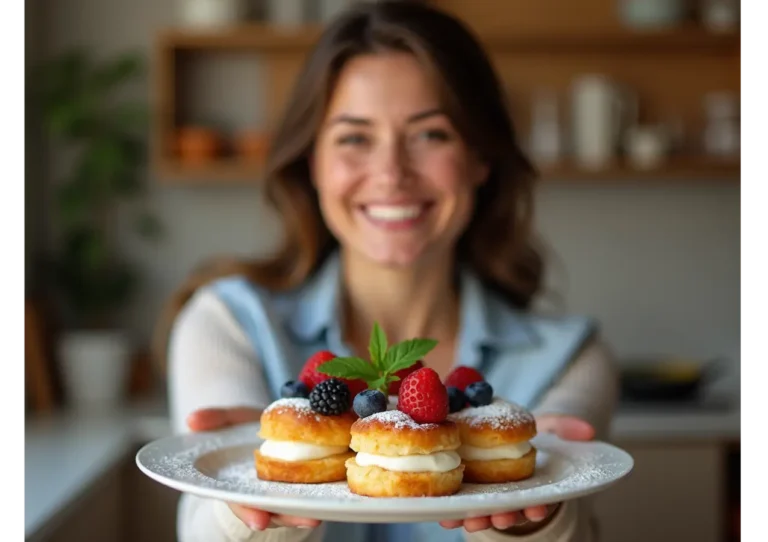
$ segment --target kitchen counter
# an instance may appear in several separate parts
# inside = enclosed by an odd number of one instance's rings
[[[62,412],[52,416],[29,418],[25,427],[25,535],[27,539],[42,529],[71,503],[75,501],[131,453],[137,444],[163,437],[170,433],[170,427],[163,402],[157,401],[132,405],[111,413]]]
[[[735,441],[740,439],[740,411],[739,407],[718,409],[694,408],[663,408],[649,406],[645,408],[636,406],[625,409],[619,408],[612,424],[611,438],[618,441],[637,440],[651,441],[656,440],[714,440]]]
[[[27,540],[42,529],[122,461],[133,460],[129,456],[139,445],[170,434],[170,425],[167,415],[167,409],[163,401],[149,401],[106,413],[65,412],[45,418],[28,418],[25,430],[25,532]],[[671,440],[675,441],[700,439],[730,441],[740,439],[740,413],[738,409],[722,410],[692,409],[662,410],[649,407],[620,408],[614,420],[612,439],[617,441],[640,440],[648,441]]]

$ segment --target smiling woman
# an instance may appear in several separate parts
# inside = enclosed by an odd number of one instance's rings
[[[483,372],[496,395],[536,412],[539,432],[552,431],[567,439],[588,440],[607,431],[617,388],[610,359],[596,338],[596,329],[590,317],[541,318],[528,310],[542,283],[543,263],[532,237],[534,171],[519,147],[500,80],[477,40],[458,20],[421,2],[385,1],[360,4],[329,25],[305,63],[275,134],[267,162],[266,196],[276,209],[285,229],[284,243],[272,258],[258,261],[217,261],[200,270],[173,296],[158,333],[158,357],[168,360],[171,403],[176,431],[209,430],[259,418],[259,409],[278,398],[283,384],[317,368],[317,360],[365,355],[373,323],[378,321],[392,344],[418,337],[430,337],[438,345],[424,356],[423,367],[443,378],[456,367],[464,364]],[[313,518],[297,518],[185,496],[179,516],[180,541],[248,541],[386,540],[394,542],[414,536],[424,540],[504,541],[534,531],[539,541],[590,542],[589,512],[579,500],[550,508],[539,506],[455,522],[395,526],[323,525]]]

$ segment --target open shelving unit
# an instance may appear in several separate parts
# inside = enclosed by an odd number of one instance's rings
[[[740,92],[740,33],[712,33],[694,21],[674,28],[649,31],[632,30],[619,23],[615,0],[582,0],[577,12],[567,12],[557,0],[508,0],[504,3],[451,0],[430,0],[433,4],[455,13],[471,27],[487,49],[509,92],[519,133],[524,137],[529,131],[530,98],[539,88],[553,89],[564,102],[573,79],[583,73],[603,73],[634,90],[641,105],[639,112],[642,122],[681,121],[685,129],[685,147],[658,168],[640,171],[623,163],[598,171],[587,171],[566,163],[552,168],[539,168],[544,181],[576,183],[593,182],[740,182],[739,160],[718,161],[700,154],[698,143],[704,122],[703,95],[712,91]],[[187,101],[179,73],[187,66],[206,56],[235,54],[248,57],[259,63],[261,76],[258,106],[264,113],[260,130],[266,135],[278,117],[304,59],[324,29],[319,23],[290,28],[279,28],[265,24],[247,23],[236,27],[214,31],[167,29],[157,36],[154,55],[156,109],[153,121],[153,171],[162,182],[198,184],[259,183],[263,169],[258,161],[239,159],[235,152],[224,152],[212,162],[194,165],[179,159],[174,143],[178,128],[189,123],[180,104]]]

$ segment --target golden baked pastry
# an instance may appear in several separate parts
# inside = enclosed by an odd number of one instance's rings
[[[449,415],[448,419],[457,424],[462,444],[458,451],[465,467],[464,482],[475,483],[499,483],[523,480],[532,476],[535,470],[536,458],[536,448],[528,442],[537,434],[535,419],[529,411],[521,406],[496,397],[488,406],[468,407]]]
[[[351,412],[330,416],[326,416],[313,411],[307,398],[289,398],[275,401],[262,413],[259,435],[265,442],[253,453],[258,477],[263,480],[297,483],[321,483],[341,481],[346,477],[345,461],[355,455],[349,450],[350,438],[350,429],[357,417]]]
[[[351,491],[357,494],[374,497],[411,497],[452,495],[460,489],[464,468],[456,451],[461,446],[457,425],[449,421],[438,423],[418,424],[410,416],[398,410],[389,410],[360,419],[352,425],[350,447],[358,454],[346,461],[347,479]]]

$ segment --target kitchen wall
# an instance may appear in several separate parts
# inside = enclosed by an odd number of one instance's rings
[[[673,186],[611,185],[603,182],[592,186],[546,186],[541,189],[539,208],[540,229],[558,256],[551,280],[554,290],[563,295],[566,309],[593,314],[602,321],[606,335],[620,355],[671,353],[706,356],[725,354],[737,357],[740,337],[739,188],[732,185],[677,184]],[[161,245],[153,248],[131,247],[147,271],[147,288],[126,321],[139,339],[146,338],[162,301],[201,258],[222,253],[259,254],[270,249],[280,234],[273,217],[264,207],[256,187],[189,187],[164,185],[150,178],[151,201],[165,223],[166,233]],[[149,52],[155,31],[173,23],[175,2],[151,0],[60,0],[44,3],[44,49],[48,54],[80,42],[106,53],[136,46]],[[227,103],[229,95],[225,85],[217,86],[215,103]],[[139,92],[150,98],[148,82]]]

